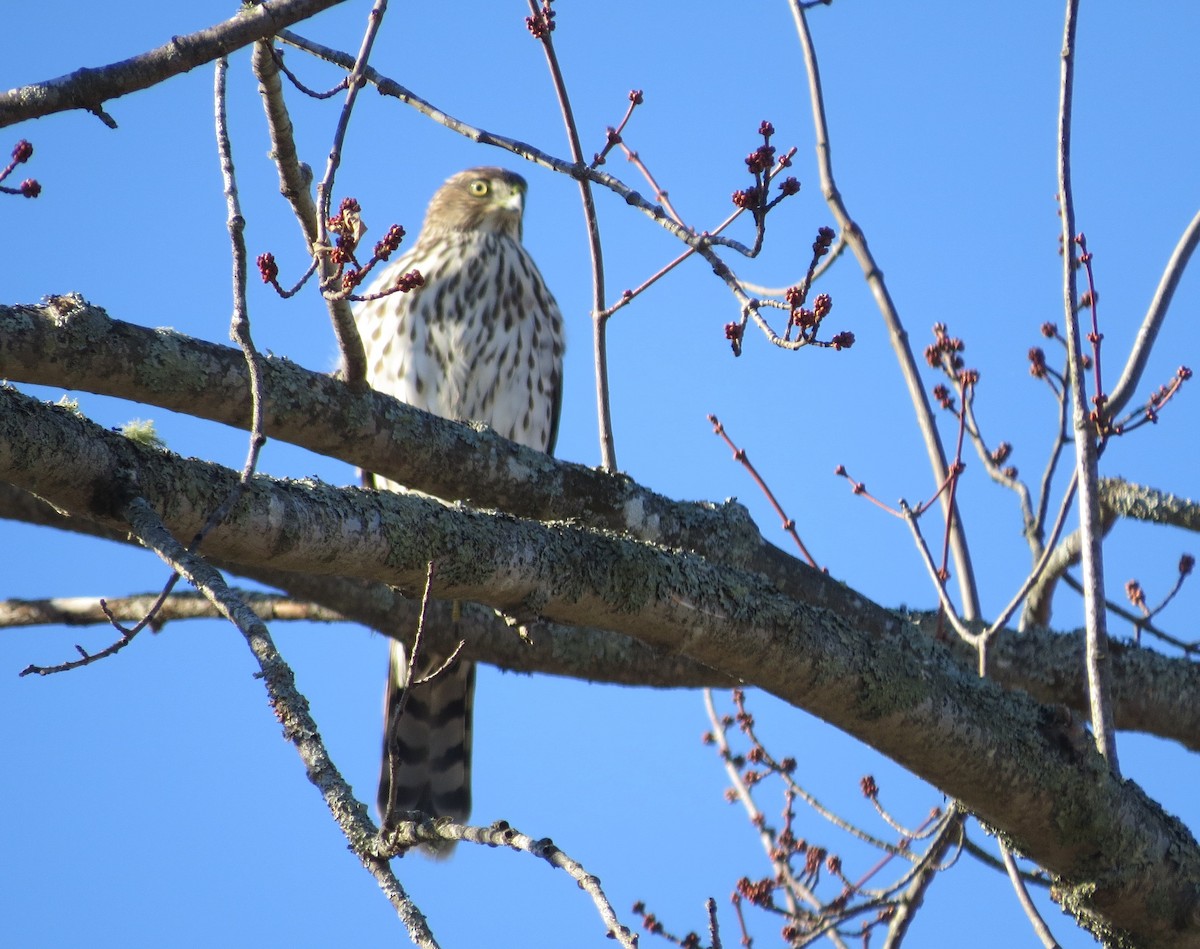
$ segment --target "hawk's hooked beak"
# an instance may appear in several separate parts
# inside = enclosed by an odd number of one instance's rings
[[[500,205],[503,209],[513,211],[520,215],[523,213],[525,197],[525,193],[524,189],[518,186],[513,186],[509,195],[500,202]]]

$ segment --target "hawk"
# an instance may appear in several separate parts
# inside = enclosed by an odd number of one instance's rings
[[[527,184],[521,176],[497,167],[477,167],[452,175],[433,196],[414,248],[385,267],[367,290],[367,295],[393,288],[402,276],[417,269],[424,285],[356,305],[354,315],[366,352],[368,381],[373,388],[437,415],[451,419],[485,421],[501,436],[538,450],[553,452],[560,415],[564,332],[561,312],[520,239]],[[442,669],[448,657],[423,647],[412,682],[441,668],[428,682],[412,686],[404,697],[407,663],[404,647],[395,638],[390,642],[388,679],[385,693],[383,755],[378,800],[383,830],[391,829],[408,810],[465,822],[470,812],[471,737],[475,663],[461,658]],[[377,478],[378,488],[404,490],[401,485]],[[446,855],[450,845],[426,848],[434,855]]]

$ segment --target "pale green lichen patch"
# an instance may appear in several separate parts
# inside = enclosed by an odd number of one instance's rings
[[[131,441],[145,448],[164,450],[166,446],[165,442],[157,435],[153,420],[139,419],[133,419],[121,426],[120,433]]]

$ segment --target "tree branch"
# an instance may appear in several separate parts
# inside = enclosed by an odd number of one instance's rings
[[[58,112],[79,109],[90,111],[112,128],[117,124],[102,108],[105,102],[155,85],[266,37],[338,4],[344,0],[276,0],[243,7],[236,16],[209,28],[187,35],[174,37],[164,45],[128,59],[97,68],[82,68],[67,75],[13,89],[0,95],[0,128]]]
[[[372,390],[350,395],[337,379],[301,368],[284,358],[264,358],[264,434],[349,463],[446,500],[471,499],[473,504],[546,520],[585,519],[588,523],[655,542],[705,552],[731,563],[755,563],[755,569],[778,576],[791,558],[763,540],[743,507],[733,502],[721,505],[679,503],[640,487],[627,478],[560,461],[497,436],[489,429],[442,419]],[[37,307],[0,307],[0,378],[26,383],[63,385],[63,365],[70,365],[70,387],[153,405],[242,428],[250,424],[249,380],[243,355],[237,349],[109,319],[107,313],[75,296],[64,296]]]
[[[762,572],[779,590],[812,597],[811,572],[763,539],[741,506],[674,502],[627,479],[555,459],[499,438],[493,433],[437,418],[373,391],[355,395],[336,380],[278,358],[265,357],[265,434],[346,461],[435,495],[545,520],[576,520],[666,546],[695,550],[711,560]],[[117,321],[75,297],[59,297],[40,307],[0,308],[0,377],[50,385],[61,383],[62,366],[70,365],[73,387],[164,407],[243,428],[249,424],[249,385],[245,359],[236,349]],[[541,623],[535,636],[545,649],[528,651],[489,610],[463,614],[472,643],[467,655],[515,671],[538,671],[613,682],[659,686],[728,686],[735,680],[667,651],[653,649],[623,636]],[[1114,647],[1119,679],[1118,728],[1149,731],[1196,748],[1200,729],[1200,709],[1188,698],[1191,679],[1176,672],[1173,660]],[[1077,646],[1047,631],[1031,630],[1026,634],[1001,633],[988,650],[1000,682],[1030,691],[1041,700],[1082,710],[1076,676]],[[301,598],[317,601],[383,633],[413,627],[415,608],[384,584],[310,575],[242,564],[236,571]],[[91,525],[82,518],[66,519],[23,493],[0,489],[0,515],[81,532]],[[1128,487],[1121,496],[1146,498],[1129,511],[1152,510],[1177,522],[1195,505],[1152,503],[1152,489]],[[971,669],[976,665],[969,651],[958,657]],[[123,541],[117,531],[100,534]]]
[[[1185,827],[1167,815],[1132,782],[1119,780],[1078,729],[1023,696],[965,674],[943,647],[860,595],[813,571],[805,598],[783,597],[759,576],[684,553],[563,524],[544,524],[444,505],[417,495],[376,494],[258,476],[223,523],[206,540],[206,550],[236,563],[270,563],[274,569],[344,574],[389,582],[415,594],[423,588],[427,563],[436,559],[435,596],[479,601],[508,612],[537,613],[555,622],[598,627],[634,636],[760,687],[841,727],[957,798],[982,819],[1008,833],[1018,848],[1059,876],[1065,904],[1088,928],[1125,931],[1147,943],[1170,948],[1191,939],[1178,925],[1200,926],[1195,879],[1200,878],[1200,849]],[[117,529],[123,525],[124,502],[118,489],[130,480],[175,536],[190,536],[238,477],[235,472],[135,444],[64,409],[47,406],[9,389],[0,391],[0,478],[42,496],[61,509]]]

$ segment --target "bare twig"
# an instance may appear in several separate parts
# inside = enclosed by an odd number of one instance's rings
[[[104,659],[116,654],[128,645],[137,634],[151,622],[157,608],[166,597],[169,589],[177,579],[173,574],[167,589],[163,591],[149,604],[147,613],[140,617],[136,625],[131,628],[124,628],[108,610],[104,598],[93,604],[103,617],[121,633],[119,638],[97,653],[90,653],[77,643],[74,648],[82,658],[48,666],[31,664],[19,671],[18,676],[36,675],[43,676],[71,671]]]
[[[900,946],[923,902],[925,894],[937,875],[942,859],[952,846],[958,845],[955,856],[959,855],[965,837],[964,826],[966,815],[961,812],[951,812],[941,824],[936,838],[923,859],[921,872],[915,876],[896,902],[896,909],[889,922],[883,949],[893,949]]]
[[[609,388],[606,329],[608,317],[605,311],[605,276],[602,245],[591,185],[587,178],[581,176],[577,178],[579,185],[592,268],[592,283],[593,351],[601,464],[608,472],[617,470]],[[547,0],[540,9],[537,0],[528,0],[531,16],[527,19],[531,32],[541,42],[565,126],[572,160],[577,167],[585,165],[584,155],[570,101],[551,37],[554,27],[554,14]]]
[[[244,237],[245,219],[241,211],[226,115],[226,81],[228,61],[223,57],[217,60],[215,75],[215,107],[216,137],[227,209],[227,227],[231,241],[233,301],[230,336],[241,347],[247,366],[251,408],[250,436],[247,456],[237,488],[213,514],[191,546],[195,549],[206,534],[221,522],[240,497],[257,467],[258,458],[266,441],[263,421],[266,396],[262,355],[256,349],[251,334],[247,300],[247,253]]]
[[[385,723],[385,752],[388,771],[387,786],[389,796],[387,806],[381,808],[385,814],[384,832],[389,831],[387,815],[391,815],[397,808],[395,795],[401,784],[400,770],[405,763],[400,755],[394,752],[392,739],[397,723],[404,715],[410,695],[414,671],[420,655],[435,569],[434,561],[430,560],[428,565],[425,585],[412,643],[404,669],[404,681],[400,683],[399,698],[393,708],[391,698],[386,701],[387,719]],[[403,648],[397,643],[393,642],[388,644],[391,651]],[[394,654],[390,664],[395,661]],[[389,682],[389,691],[393,685]]]
[[[330,260],[323,242],[325,223],[311,192],[312,170],[299,162],[290,116],[284,100],[278,60],[269,42],[264,41],[255,45],[252,57],[252,66],[259,84],[271,142],[271,154],[279,173],[281,193],[291,206],[305,240],[305,251],[319,268],[322,284],[336,274],[336,265]],[[359,393],[366,389],[366,356],[348,301],[341,297],[325,298],[332,325],[341,356],[341,370],[344,381]],[[356,62],[352,60],[348,68],[353,71]]]
[[[716,902],[711,896],[706,901],[705,906],[709,924],[710,949],[722,949],[722,944],[720,938]]]
[[[147,615],[160,597],[162,593],[98,599],[92,597],[62,597],[28,600],[0,600],[0,629],[36,626],[88,626],[117,621],[137,620]],[[238,595],[261,619],[326,622],[346,621],[344,614],[316,603],[302,601],[290,596],[237,590]],[[219,618],[221,614],[198,593],[180,592],[169,595],[154,613],[150,626],[154,632],[160,632],[167,622],[175,620]]]
[[[363,73],[387,8],[387,0],[376,0],[368,14],[367,26],[357,55],[346,82],[346,95],[335,129],[327,161],[325,174],[317,186],[317,211],[318,242],[323,243],[327,240],[326,222],[329,216],[334,179],[341,162],[341,155],[349,122],[360,90],[363,84]]]
[[[1188,225],[1174,250],[1161,278],[1149,308],[1143,320],[1121,376],[1111,393],[1106,407],[1111,417],[1117,416],[1132,397],[1147,363],[1159,330],[1163,323],[1178,284],[1200,240],[1200,211]]]
[[[628,161],[634,165],[654,190],[654,199],[663,205],[667,212],[678,223],[683,224],[683,220],[674,207],[669,198],[669,193],[659,185],[657,181],[637,152],[630,149],[622,142],[621,147]]]
[[[821,569],[801,539],[796,529],[795,521],[788,516],[767,484],[750,461],[746,452],[735,444],[726,432],[722,424],[714,414],[708,414],[708,420],[713,426],[714,433],[723,439],[733,452],[734,460],[740,462],[763,493],[781,520],[782,529],[790,535],[808,564],[815,569]]]
[[[538,858],[571,877],[591,898],[607,930],[608,936],[627,949],[637,949],[638,936],[620,922],[597,877],[587,871],[585,867],[565,853],[549,838],[536,839],[520,832],[502,820],[488,827],[461,825],[445,819],[418,821],[402,821],[386,835],[387,852],[401,852],[422,844],[442,844],[461,841],[491,847],[506,847]]]
[[[1101,518],[1098,491],[1096,429],[1087,406],[1078,316],[1075,259],[1076,236],[1071,179],[1071,122],[1078,0],[1067,0],[1061,63],[1058,158],[1058,174],[1063,232],[1063,299],[1068,357],[1079,501],[1082,565],[1085,589],[1084,608],[1088,640],[1086,655],[1092,728],[1096,744],[1115,774],[1120,773],[1111,703],[1111,677],[1106,627]],[[1103,408],[1097,404],[1095,411],[1097,419]]]
[[[1032,901],[1015,859],[1008,846],[1001,840],[999,841],[1003,862],[1017,898],[1042,944],[1047,949],[1059,949],[1059,945]]]
[[[910,508],[906,501],[901,500],[900,505],[902,515],[913,535],[915,546],[935,588],[943,614],[949,621],[958,636],[973,646],[978,646],[979,637],[969,630],[957,610],[946,588],[946,579],[944,573],[938,566],[920,528],[918,512]]]
[[[774,869],[787,884],[782,891],[787,902],[787,912],[795,917],[800,910],[800,900],[814,912],[820,912],[822,901],[811,888],[792,874],[786,861],[776,860],[773,855],[774,842],[765,817],[755,802],[734,761],[735,757],[728,744],[725,733],[727,724],[717,712],[711,689],[704,689],[703,694],[705,707],[712,729],[711,734],[719,752],[731,787],[745,810],[750,822],[756,829],[765,854]],[[835,944],[842,945],[840,940],[835,939]]]
[[[992,621],[984,637],[988,641],[1003,628],[1031,590],[1044,582],[1046,568],[1052,557],[1058,540],[1065,525],[1067,516],[1073,500],[1077,481],[1073,476],[1060,505],[1058,514],[1049,536],[1041,547],[1041,552],[1034,566],[1027,577],[1009,603]],[[981,660],[986,669],[986,657]]]
[[[827,256],[823,258],[813,273],[812,282],[819,280],[841,256],[847,247],[847,241],[844,233],[839,233]],[[772,287],[755,283],[747,280],[743,280],[743,285],[747,291],[761,297],[779,297],[786,293],[787,289],[795,284],[795,281],[783,286]]]

